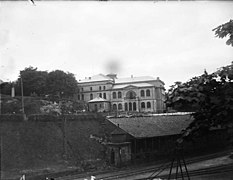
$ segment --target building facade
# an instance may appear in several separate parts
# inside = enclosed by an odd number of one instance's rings
[[[165,95],[164,82],[158,78],[156,79],[152,77],[148,76],[135,77],[131,76],[130,78],[117,78],[116,74],[102,75],[104,74],[99,74],[94,76],[83,79],[78,81],[80,89],[78,95],[78,99],[90,103],[95,104],[93,109],[93,106],[88,110],[93,111],[102,111],[135,112],[163,112],[165,109]],[[103,109],[103,105],[97,105],[104,102],[109,103],[109,107],[105,106],[108,109]]]

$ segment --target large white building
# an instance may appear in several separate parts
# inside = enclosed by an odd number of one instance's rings
[[[78,82],[80,88],[78,96],[79,99],[89,103],[89,111],[124,111],[147,112],[163,112],[165,109],[165,105],[164,103],[165,99],[164,82],[158,78],[156,79],[152,77],[148,76],[135,77],[131,76],[130,78],[117,78],[115,74],[109,74],[107,75],[99,74],[94,76],[83,79]]]

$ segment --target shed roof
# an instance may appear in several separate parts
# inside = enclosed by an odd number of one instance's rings
[[[92,103],[97,102],[109,102],[105,99],[100,97],[97,97],[91,100],[87,102],[89,103],[91,103],[94,102]]]
[[[144,117],[124,118],[112,118],[108,120],[112,122],[112,123],[118,126],[123,130],[129,134],[136,138],[141,138],[154,137],[172,135],[180,134],[181,130],[185,129],[193,120],[193,118],[189,115],[172,115],[170,116],[160,116]]]

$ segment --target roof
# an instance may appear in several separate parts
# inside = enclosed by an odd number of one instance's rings
[[[125,88],[129,86],[140,87],[149,87],[154,86],[154,85],[147,83],[139,83],[135,84],[118,84],[114,85],[112,89],[120,89]]]
[[[127,134],[127,132],[126,132],[120,128],[116,128],[112,133],[111,131],[111,135],[118,135]]]
[[[78,84],[79,83],[86,83],[91,82],[102,81],[106,81],[113,80],[111,78],[105,75],[101,74],[98,74],[84,79],[83,80],[79,80]]]
[[[111,122],[117,126],[118,126],[124,131],[136,138],[140,138],[155,137],[173,135],[180,134],[180,132],[188,126],[193,120],[193,118],[189,115],[173,115],[169,116],[160,116],[144,117],[124,118],[115,118],[107,119]]]
[[[150,76],[142,76],[138,77],[134,77],[124,78],[115,79],[115,83],[117,84],[124,83],[131,83],[135,82],[148,81],[152,81],[156,80],[156,79]]]
[[[107,100],[100,97],[97,97],[89,101],[88,102],[88,103],[97,102],[109,102]]]

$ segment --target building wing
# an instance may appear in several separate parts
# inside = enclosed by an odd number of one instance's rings
[[[111,80],[113,79],[108,76],[102,74],[99,74],[89,77],[84,78],[86,79],[81,80],[80,79],[78,83],[88,83],[95,82],[106,81],[110,81],[108,80],[113,81]]]

